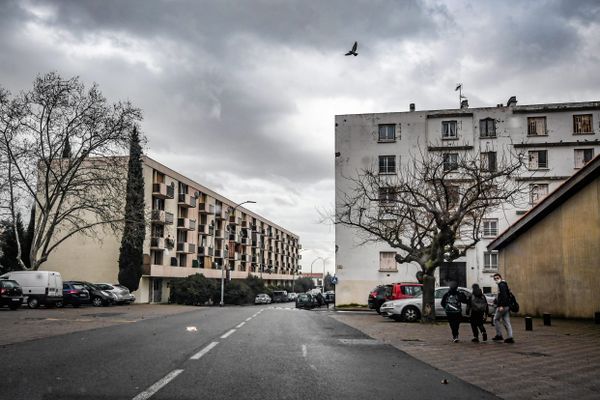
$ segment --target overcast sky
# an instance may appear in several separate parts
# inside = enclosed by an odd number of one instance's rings
[[[600,1],[358,1],[300,1],[266,0],[210,1],[96,0],[48,1],[0,0],[0,85],[13,92],[30,88],[35,75],[57,70],[63,77],[79,76],[87,85],[95,81],[110,101],[129,99],[144,111],[143,132],[148,137],[147,155],[237,202],[255,200],[248,208],[298,234],[305,249],[301,263],[306,273],[315,257],[326,258],[327,270],[334,271],[334,227],[320,223],[320,213],[334,208],[334,114],[405,111],[413,101],[419,110],[457,107],[456,82],[462,82],[471,107],[493,106],[516,94],[520,104],[596,100],[600,99]],[[356,39],[359,43],[359,57],[343,56]],[[316,261],[314,270],[319,273],[323,263]]]

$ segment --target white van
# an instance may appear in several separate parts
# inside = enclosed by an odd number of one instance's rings
[[[37,308],[41,304],[49,306],[55,306],[57,302],[62,301],[63,293],[63,281],[60,273],[53,271],[13,271],[1,275],[0,279],[6,279],[15,280],[22,288],[24,299],[30,308]]]

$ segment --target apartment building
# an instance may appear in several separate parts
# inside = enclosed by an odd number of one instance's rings
[[[516,97],[511,97],[506,105],[499,104],[495,107],[469,108],[465,101],[459,109],[416,111],[413,103],[407,112],[342,115],[335,116],[336,188],[336,199],[352,190],[352,177],[362,170],[373,168],[381,174],[395,174],[421,153],[438,152],[451,164],[460,154],[471,153],[479,157],[485,168],[494,168],[503,157],[511,157],[517,152],[526,154],[525,171],[518,180],[528,188],[527,201],[517,208],[507,205],[487,216],[483,223],[482,240],[462,258],[438,268],[436,279],[439,285],[453,279],[466,286],[478,281],[487,293],[496,289],[491,277],[498,269],[498,253],[486,249],[487,245],[547,194],[567,179],[600,152],[600,102],[517,105]],[[336,274],[339,280],[336,290],[337,304],[366,303],[369,290],[379,284],[403,281],[416,281],[415,275],[419,268],[416,264],[397,264],[394,259],[397,250],[382,242],[363,244],[364,233],[342,225],[336,225]]]
[[[166,302],[169,296],[169,284],[172,279],[182,278],[201,272],[208,278],[221,279],[223,266],[232,279],[243,279],[250,275],[260,276],[269,284],[290,284],[298,272],[301,246],[297,235],[144,155],[143,164],[145,205],[149,222],[144,243],[144,256],[143,275],[136,295],[139,302]],[[43,268],[61,272],[64,280],[85,280],[93,282],[117,282],[120,237],[105,231],[98,239],[79,236],[71,238],[56,250],[45,264]]]

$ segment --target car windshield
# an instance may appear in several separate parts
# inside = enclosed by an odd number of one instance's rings
[[[8,280],[3,280],[2,283],[2,287],[7,288],[16,288],[20,287],[18,283],[16,281]]]
[[[114,288],[112,286],[105,284],[95,284],[96,287],[102,290],[113,290]]]

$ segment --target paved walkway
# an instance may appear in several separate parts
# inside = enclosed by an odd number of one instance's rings
[[[493,326],[485,324],[490,340],[484,343],[471,343],[472,334],[469,323],[460,324],[461,342],[452,344],[449,326],[443,321],[431,326],[418,323],[399,323],[373,313],[340,313],[331,314],[336,319],[362,331],[372,337],[392,345],[416,358],[491,392],[505,399],[600,399],[600,325],[594,325],[593,321],[552,320],[552,327],[543,326],[542,319],[534,319],[533,331],[525,331],[524,319],[511,317],[516,344],[495,343],[491,341],[495,331]]]

